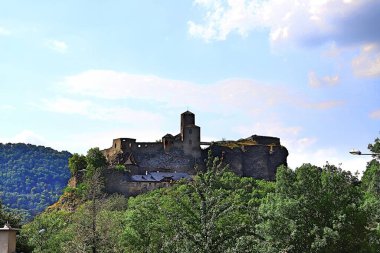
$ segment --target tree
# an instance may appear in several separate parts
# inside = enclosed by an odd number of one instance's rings
[[[134,197],[129,198],[128,203],[128,209],[125,213],[126,223],[125,225],[122,239],[123,243],[124,252],[137,253],[147,253],[166,252],[163,250],[164,238],[172,238],[173,232],[170,227],[170,221],[163,215],[161,206],[171,199],[166,196],[168,189],[160,189],[158,190],[154,191]],[[167,253],[174,251],[172,250],[168,250]]]
[[[364,193],[364,199],[362,207],[368,214],[369,220],[368,228],[370,232],[370,234],[368,238],[368,242],[370,246],[369,252],[380,252],[380,161],[379,163],[380,156],[377,156],[368,163],[365,171],[364,171],[361,183],[361,186]],[[368,149],[372,152],[376,153],[380,153],[380,139],[376,138],[373,144],[368,144]]]
[[[93,171],[91,176],[86,178],[85,185],[86,183],[86,188],[85,197],[87,201],[80,207],[78,209],[73,219],[74,223],[70,230],[70,233],[75,235],[74,238],[76,239],[69,241],[65,247],[65,251],[76,252],[85,252],[89,251],[93,253],[98,252],[99,244],[100,231],[98,229],[97,223],[98,215],[101,209],[101,204],[103,200],[104,196],[103,190],[104,184],[100,169]]]
[[[107,164],[107,161],[105,157],[101,151],[100,152],[99,148],[92,148],[88,150],[86,157],[87,166],[86,171],[87,169],[86,174],[87,176],[91,177],[92,175],[96,170],[104,168]]]
[[[68,233],[66,229],[72,221],[71,213],[64,211],[54,211],[50,212],[45,212],[35,217],[33,221],[23,226],[21,232],[21,238],[25,240],[29,246],[33,249],[33,252],[44,253],[56,252],[58,253],[62,252],[62,253],[66,252],[62,248],[66,243],[72,240],[72,234]]]
[[[69,160],[69,165],[68,165],[72,176],[75,176],[79,173],[77,172],[85,171],[85,170],[87,166],[87,161],[85,156],[75,153]]]
[[[23,222],[30,220],[38,213],[42,212],[46,207],[54,203],[65,187],[70,176],[70,172],[68,168],[68,160],[71,154],[65,151],[59,152],[50,148],[21,143],[15,144],[0,144],[0,197],[4,206],[8,209],[12,209],[15,212],[23,214]],[[40,198],[43,193],[44,198]]]
[[[264,252],[367,252],[366,239],[369,233],[366,229],[367,221],[367,215],[360,207],[361,197],[362,197],[357,178],[350,173],[328,164],[321,168],[309,164],[305,164],[294,171],[286,167],[278,168],[276,179],[276,192],[268,195],[267,199],[260,207],[259,214],[263,221],[259,226],[260,230],[266,241],[261,251]]]
[[[102,176],[101,178],[101,174],[100,170],[96,170],[92,176],[90,180],[88,180],[88,198],[91,200],[89,208],[91,220],[91,227],[89,236],[89,240],[92,252],[95,253],[98,251],[96,250],[99,236],[99,232],[97,229],[96,223],[97,221],[97,217],[100,207],[98,203],[99,199],[101,199],[103,194],[103,190],[104,184]]]
[[[23,252],[37,252],[41,253],[62,252],[93,252],[93,238],[94,234],[92,230],[92,202],[88,201],[77,209],[75,212],[69,212],[62,210],[47,211],[35,217],[33,221],[23,226],[20,239],[26,240],[30,249]],[[98,206],[96,228],[96,252],[112,253],[120,253],[124,252],[120,243],[122,232],[124,228],[124,213],[127,201],[125,197],[121,196],[111,196],[106,200],[97,202]]]
[[[380,153],[380,138],[376,138],[374,142],[375,143],[372,143],[368,144],[368,148],[371,152],[376,153]]]
[[[210,253],[217,252],[251,252],[253,245],[259,243],[261,237],[255,232],[255,224],[257,220],[257,209],[260,203],[258,199],[266,195],[266,191],[272,188],[251,178],[241,178],[228,171],[220,159],[210,157],[207,164],[207,172],[199,172],[192,182],[188,182],[171,187],[154,191],[130,199],[129,208],[126,213],[127,220],[124,237],[126,252],[142,252],[146,253],[157,252],[206,252]]]
[[[177,221],[172,224],[176,239],[170,244],[176,248],[175,252],[202,252],[206,253],[221,252],[235,252],[237,246],[243,237],[245,241],[249,236],[259,241],[260,236],[255,233],[254,225],[256,221],[256,208],[248,202],[249,198],[246,197],[247,192],[242,191],[234,185],[232,185],[232,181],[241,181],[238,177],[232,173],[227,171],[228,167],[224,166],[221,159],[209,156],[206,172],[199,172],[193,182],[187,185],[189,187],[173,198],[172,209],[165,214],[169,220]]]
[[[18,227],[20,224],[21,219],[20,215],[17,214],[12,212],[8,212],[4,210],[0,199],[0,227],[1,227],[7,223],[8,223],[13,227]]]

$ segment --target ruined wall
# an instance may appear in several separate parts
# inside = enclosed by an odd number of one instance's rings
[[[288,152],[286,148],[280,145],[280,139],[275,137],[253,135],[247,138],[236,141],[222,141],[213,143],[210,147],[204,150],[200,150],[200,127],[193,125],[188,125],[188,123],[194,123],[194,116],[190,113],[185,113],[181,122],[182,131],[181,134],[174,136],[168,134],[161,139],[165,142],[135,142],[135,139],[125,138],[114,139],[112,147],[103,151],[107,155],[107,159],[112,167],[118,164],[124,164],[132,175],[141,174],[148,172],[160,171],[169,172],[185,172],[189,174],[196,174],[194,167],[197,165],[199,169],[205,169],[205,162],[209,150],[211,150],[213,156],[223,157],[225,164],[229,164],[232,171],[241,176],[247,176],[259,179],[274,180],[278,165],[287,164],[287,160]],[[127,193],[129,185],[119,180],[117,188]],[[166,140],[170,142],[170,146],[164,145]],[[149,184],[144,187],[149,190]],[[123,180],[127,182],[128,179]]]
[[[169,171],[186,172],[190,173],[194,172],[195,160],[190,156],[186,156],[181,149],[174,148],[173,146],[170,152],[164,152],[163,150],[154,152],[155,151],[148,152],[141,150],[141,152],[137,152],[133,153],[135,159],[138,166],[141,170],[139,174],[143,174],[147,171]]]
[[[200,146],[201,140],[201,132],[200,127],[195,125],[195,115],[187,110],[181,116],[180,133],[174,136],[170,134],[163,136],[161,142],[136,142],[136,139],[128,138],[122,138],[114,139],[112,147],[102,151],[110,165],[111,168],[119,164],[124,164],[129,172],[122,172],[110,169],[106,173],[106,190],[111,193],[116,192],[126,195],[135,195],[153,189],[160,187],[164,187],[167,183],[163,182],[137,182],[131,181],[130,175],[141,175],[147,172],[159,171],[164,172],[185,172],[191,175],[196,173],[194,168],[197,164],[199,170],[205,169],[205,162],[209,150],[213,156],[223,157],[223,162],[230,165],[231,170],[240,176],[253,177],[259,179],[274,180],[277,169],[281,164],[287,165],[287,160],[288,152],[286,148],[281,146],[279,137],[253,135],[247,138],[236,141],[224,141],[216,142],[206,149],[202,150]],[[76,184],[73,180],[72,184]]]
[[[168,182],[129,182],[128,193],[129,195],[127,196],[135,196],[152,190],[160,188],[168,187],[171,184]]]
[[[105,191],[109,193],[119,193],[128,196],[129,191],[129,187],[128,182],[129,184],[130,177],[128,173],[115,170],[104,170],[103,174],[105,181]]]
[[[111,159],[111,164],[125,164],[132,174],[145,174],[146,171],[151,172],[155,171],[178,172],[185,172],[191,174],[195,174],[194,166],[197,165],[201,168],[205,168],[204,162],[207,157],[208,150],[211,150],[213,156],[223,157],[225,163],[230,165],[231,170],[240,176],[247,176],[259,179],[274,180],[278,165],[287,164],[287,160],[288,152],[286,148],[280,145],[273,145],[278,138],[271,138],[267,139],[263,138],[260,142],[264,143],[268,143],[267,145],[261,144],[232,147],[225,146],[215,143],[208,148],[202,151],[202,156],[197,159],[190,155],[186,155],[182,149],[172,146],[169,151],[165,151],[162,143],[137,143],[135,148],[119,153]],[[130,164],[131,157],[134,164]]]
[[[202,159],[195,159],[191,156],[185,155],[182,149],[178,148],[173,145],[170,149],[170,151],[165,151],[164,148],[163,143],[137,143],[136,148],[129,149],[122,152],[120,151],[106,158],[112,167],[118,164],[122,164],[126,166],[129,171],[133,174],[145,174],[146,171],[150,172],[155,171],[180,172],[195,173],[194,168],[195,164]]]
[[[243,140],[248,140],[256,142],[259,144],[268,145],[274,144],[276,145],[280,145],[280,139],[276,137],[267,136],[263,136],[253,135]]]
[[[211,145],[210,147],[203,151],[203,157],[207,157],[207,153],[210,149],[213,156],[223,157],[224,164],[229,164],[231,170],[239,176],[246,176],[253,177],[257,179],[274,180],[277,169],[277,167],[283,164],[287,166],[287,160],[288,152],[286,148],[282,146],[275,146],[271,147],[266,145],[255,145],[231,148],[217,145]]]
[[[130,181],[129,173],[113,170],[106,170],[103,174],[105,181],[105,188],[106,192],[111,193],[115,193],[122,194],[125,196],[134,196],[159,188],[167,187],[171,184],[168,182],[138,182]]]

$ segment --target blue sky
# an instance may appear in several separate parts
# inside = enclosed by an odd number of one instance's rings
[[[352,171],[362,171],[369,157],[353,157],[347,152],[354,147],[365,152],[368,143],[380,134],[380,28],[380,2],[375,0],[323,0],[317,1],[273,0],[261,1],[257,0],[131,1],[1,1],[0,16],[0,142],[22,142],[50,146],[56,149],[84,153],[91,147],[107,148],[115,137],[134,137],[141,141],[155,141],[167,133],[179,133],[179,114],[188,109],[196,113],[196,124],[202,126],[202,140],[239,139],[253,134],[278,136],[289,151],[288,164],[294,168],[306,162],[322,165],[327,161]]]

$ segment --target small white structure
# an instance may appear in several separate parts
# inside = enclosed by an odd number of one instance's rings
[[[15,253],[16,251],[16,231],[19,229],[16,229],[12,228],[9,224],[5,224],[3,228],[0,228],[0,253]]]

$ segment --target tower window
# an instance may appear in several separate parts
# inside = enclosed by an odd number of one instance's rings
[[[192,134],[192,129],[189,129],[189,134]]]

